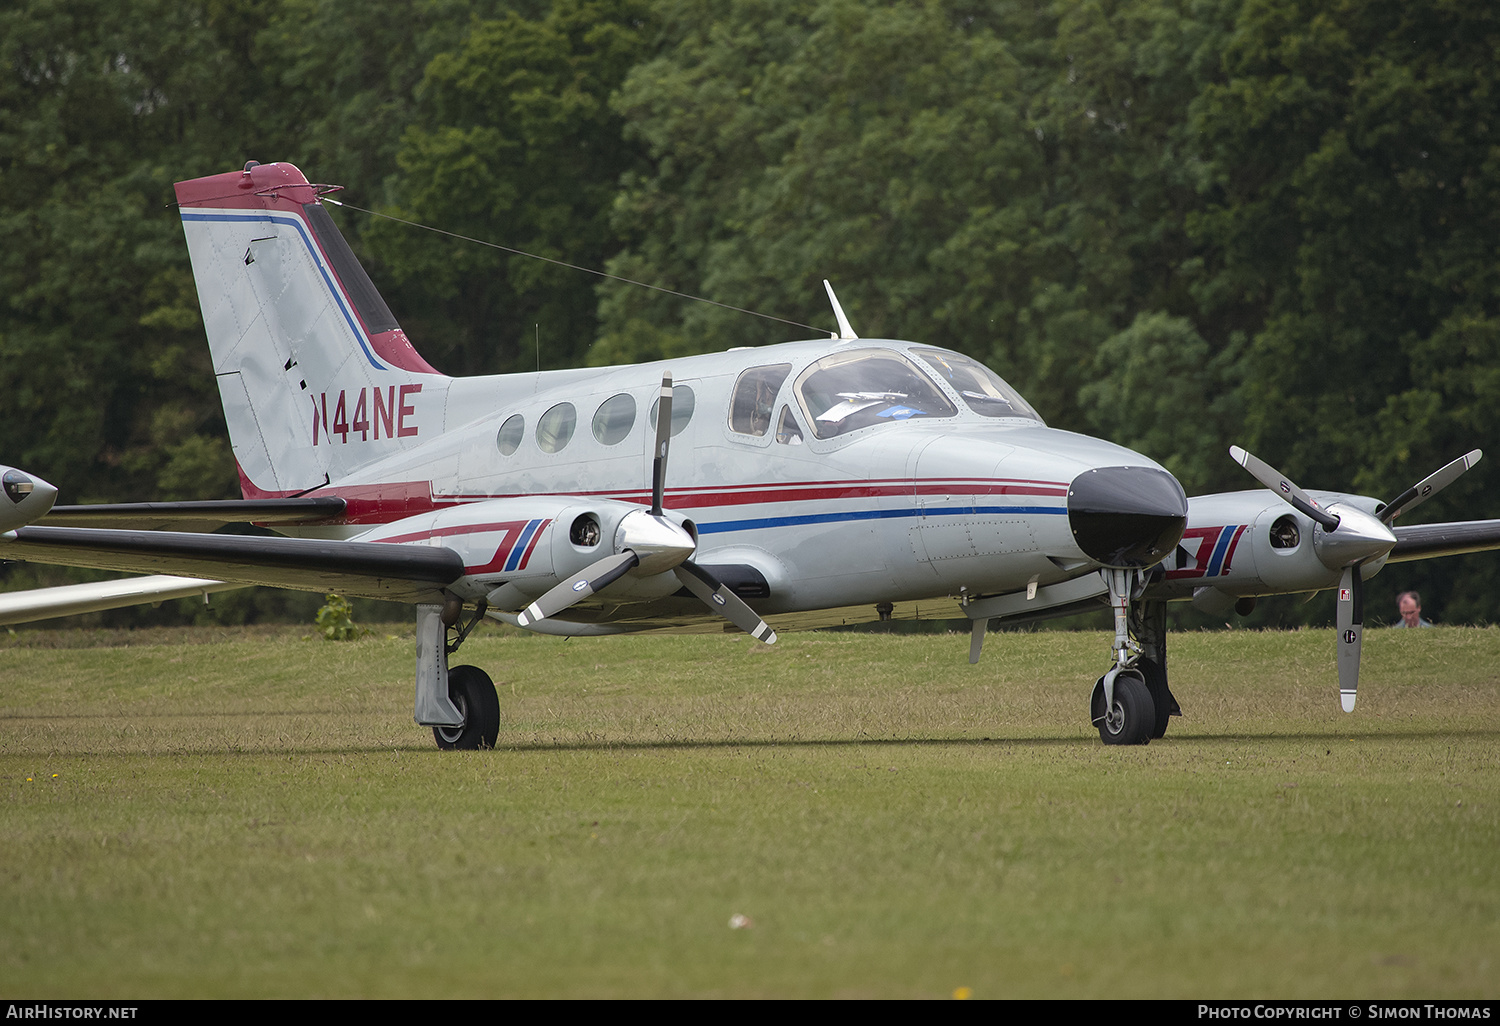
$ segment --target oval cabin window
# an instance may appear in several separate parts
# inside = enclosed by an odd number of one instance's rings
[[[597,441],[605,445],[614,445],[626,438],[633,426],[636,414],[636,401],[631,395],[622,393],[607,399],[597,410],[592,423],[592,432]]]
[[[569,442],[576,427],[577,419],[575,407],[570,403],[565,402],[556,405],[547,410],[538,421],[536,432],[536,439],[539,447],[545,453],[555,453],[561,451]]]

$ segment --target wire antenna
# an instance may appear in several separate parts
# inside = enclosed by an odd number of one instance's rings
[[[761,318],[826,334],[828,329],[771,315],[613,274],[464,235],[361,207],[345,201],[335,200],[325,195],[320,197],[322,201],[463,241],[540,261],[678,297]]]

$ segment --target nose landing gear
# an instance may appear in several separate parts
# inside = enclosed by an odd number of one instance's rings
[[[1091,699],[1091,717],[1104,743],[1112,745],[1133,745],[1150,743],[1155,723],[1155,704],[1139,670],[1110,671],[1096,683]],[[1106,678],[1113,676],[1112,686],[1106,689]],[[1106,699],[1106,691],[1111,693]]]
[[[1130,634],[1130,602],[1136,589],[1144,585],[1143,577],[1135,570],[1107,569],[1100,572],[1107,584],[1115,621],[1114,666],[1096,682],[1090,701],[1091,720],[1098,729],[1102,742],[1111,745],[1130,745],[1147,744],[1156,733],[1157,712],[1152,693],[1142,672],[1137,667],[1143,649]]]

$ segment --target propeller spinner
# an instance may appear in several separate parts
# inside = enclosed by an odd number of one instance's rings
[[[1389,554],[1397,540],[1390,526],[1392,521],[1438,492],[1479,461],[1483,454],[1478,448],[1446,465],[1371,514],[1346,504],[1336,502],[1327,510],[1283,474],[1240,447],[1232,446],[1229,454],[1250,473],[1289,504],[1324,528],[1313,535],[1314,553],[1327,568],[1341,572],[1336,610],[1337,656],[1341,708],[1351,713],[1356,703],[1363,630],[1363,581],[1361,566]]]
[[[663,515],[664,484],[671,431],[673,392],[672,378],[669,371],[662,380],[653,453],[652,505],[649,514],[643,511],[628,514],[621,523],[615,539],[616,553],[599,560],[545,593],[516,617],[522,628],[557,614],[601,591],[631,571],[646,576],[671,570],[685,588],[713,611],[768,645],[776,641],[775,632],[743,600],[690,558],[696,550],[696,541],[689,532]]]

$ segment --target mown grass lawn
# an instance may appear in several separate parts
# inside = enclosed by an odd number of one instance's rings
[[[458,660],[486,666],[500,690],[504,726],[495,752],[441,753],[412,721],[410,628],[395,627],[350,644],[306,640],[294,629],[0,634],[0,994],[9,997],[623,997],[676,996],[946,997],[965,986],[977,997],[1497,997],[1500,988],[1500,629],[1370,632],[1358,710],[1339,713],[1331,632],[1181,634],[1171,642],[1172,685],[1188,714],[1144,748],[1104,748],[1086,721],[1087,691],[1109,655],[1102,633],[993,635],[979,667],[968,666],[966,636],[788,635],[771,648],[741,636],[557,640],[494,629],[471,638]]]

